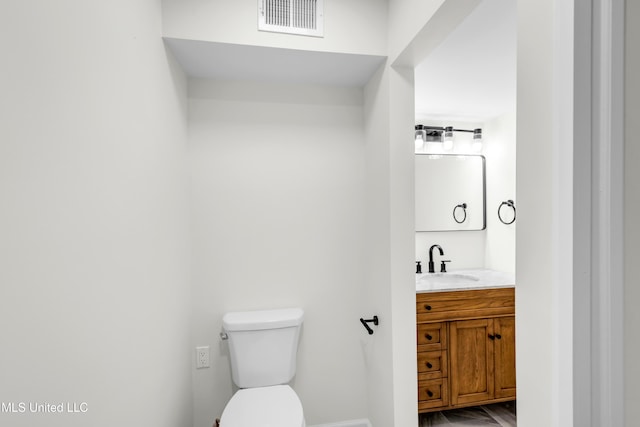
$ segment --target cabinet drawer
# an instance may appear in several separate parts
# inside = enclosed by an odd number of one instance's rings
[[[447,377],[447,351],[432,351],[430,352],[424,352],[418,353],[417,359],[418,371],[418,380],[427,380]]]
[[[433,408],[448,406],[449,403],[448,398],[448,378],[425,381],[419,381],[418,392],[418,404],[419,410]]]
[[[429,323],[425,324],[417,324],[417,348],[418,352],[427,351],[433,351],[446,349],[446,323]]]
[[[417,323],[426,322],[468,319],[473,318],[506,315],[513,315],[515,311],[515,297],[513,288],[500,288],[496,289],[470,290],[464,291],[421,293],[416,296]]]

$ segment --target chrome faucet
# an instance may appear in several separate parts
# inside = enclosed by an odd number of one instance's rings
[[[435,273],[434,263],[433,258],[433,249],[436,248],[439,250],[441,256],[445,255],[443,250],[440,245],[435,244],[437,245],[432,245],[429,250],[429,254],[428,271],[430,273]]]

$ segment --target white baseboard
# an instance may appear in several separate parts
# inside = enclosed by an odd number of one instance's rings
[[[343,421],[334,423],[317,425],[311,426],[306,427],[373,427],[368,419],[359,419],[355,420]]]

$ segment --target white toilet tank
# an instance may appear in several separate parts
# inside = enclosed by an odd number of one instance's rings
[[[300,327],[303,320],[303,310],[298,308],[276,310],[237,312],[226,313],[223,317],[223,327],[228,337],[233,381],[239,388],[249,388],[270,386],[288,383],[295,376],[296,366],[296,356]]]

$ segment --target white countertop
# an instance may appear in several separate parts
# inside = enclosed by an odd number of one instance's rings
[[[484,269],[464,269],[462,270],[455,270],[445,273],[430,273],[416,274],[416,293],[443,291],[471,290],[493,288],[515,287],[515,278],[514,274],[499,271]]]

